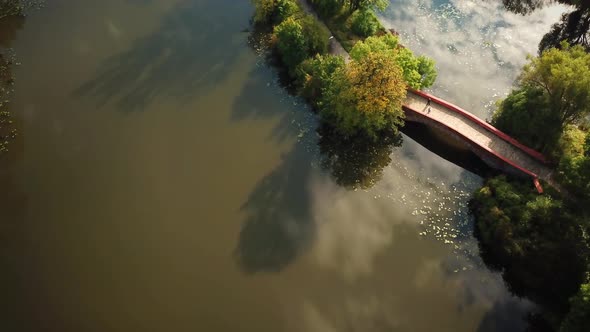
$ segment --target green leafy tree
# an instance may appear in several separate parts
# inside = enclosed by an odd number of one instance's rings
[[[545,52],[539,57],[531,57],[519,78],[518,82],[519,86],[503,101],[498,104],[498,108],[493,117],[493,124],[500,129],[522,141],[526,145],[538,149],[558,160],[563,152],[558,146],[558,141],[567,126],[580,124],[590,113],[590,54],[586,53],[581,46],[571,47],[564,43],[561,49],[551,49]]]
[[[301,23],[306,42],[308,46],[308,56],[314,56],[317,54],[323,54],[327,53],[329,45],[329,40],[330,34],[326,27],[319,22],[314,16],[306,15],[302,18]]]
[[[364,37],[368,37],[373,35],[376,33],[380,26],[376,16],[372,10],[366,9],[361,9],[363,10],[358,10],[353,13],[350,19],[351,21],[351,28],[354,33],[360,36]]]
[[[339,13],[345,5],[347,0],[310,0],[314,7],[322,17],[332,17]]]
[[[327,55],[317,55],[314,57],[306,60],[297,68],[297,85],[299,88],[299,94],[301,95],[311,102],[313,106],[317,108],[320,106],[319,103],[323,98],[323,91],[333,83],[335,71],[341,70],[346,66],[343,58],[339,56]]]
[[[581,230],[587,223],[584,218],[579,218],[571,208],[552,195],[538,195],[529,183],[510,180],[503,176],[489,179],[481,189],[476,192],[469,206],[475,217],[475,234],[479,241],[482,257],[488,266],[502,272],[504,279],[512,292],[517,295],[527,297],[555,312],[562,313],[567,309],[569,297],[575,294],[584,279],[588,261],[588,248],[584,234]]]
[[[380,53],[393,59],[403,71],[404,79],[408,86],[415,89],[422,89],[432,86],[437,76],[433,60],[423,56],[417,57],[408,49],[400,46],[397,37],[390,34],[380,36],[373,36],[366,39],[355,44],[350,53],[351,58],[358,60],[373,53]]]
[[[558,178],[564,187],[580,201],[580,206],[585,207],[590,201],[590,136],[576,128],[568,129],[568,135],[564,135],[561,142],[562,148],[565,152],[559,163],[558,170]],[[585,141],[582,149],[579,148],[582,140]]]
[[[299,64],[308,56],[309,48],[304,33],[304,29],[300,22],[292,17],[290,17],[274,28],[274,35],[276,39],[276,47],[283,61],[290,70],[294,69]]]
[[[543,90],[539,88],[527,86],[513,91],[509,94],[507,98],[498,103],[498,107],[492,118],[492,124],[509,135],[517,138],[522,143],[530,147],[546,153],[550,153],[554,150],[562,131],[559,119],[556,113],[552,112]]]
[[[590,283],[581,284],[579,292],[570,300],[570,310],[561,324],[560,332],[585,332],[590,331]]]
[[[275,24],[279,24],[287,18],[297,13],[301,12],[296,0],[251,0],[255,7],[254,22],[258,24],[267,24],[271,23]]]
[[[354,12],[355,10],[364,9],[371,9],[384,10],[389,5],[389,1],[387,0],[348,0],[351,12]]]
[[[403,124],[404,114],[402,108],[402,104],[406,96],[406,89],[401,70],[393,58],[381,53],[374,53],[360,59],[352,61],[344,68],[337,71],[334,75],[334,82],[325,90],[321,103],[321,115],[324,122],[332,125],[337,131],[345,136],[351,136],[362,133],[375,139],[382,130],[397,132],[397,128]]]
[[[561,49],[553,48],[542,53],[541,57],[529,57],[530,61],[524,68],[519,80],[520,86],[529,86],[539,88],[545,91],[551,109],[559,115],[562,126],[575,123],[590,113],[590,54],[586,53],[582,47],[578,46],[571,47],[564,42]]]

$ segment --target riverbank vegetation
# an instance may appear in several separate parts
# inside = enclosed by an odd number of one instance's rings
[[[588,121],[590,113],[590,56],[581,45],[571,46],[564,42],[557,48],[548,49],[538,57],[531,57],[519,77],[517,87],[500,103],[493,117],[493,124],[529,146],[539,149],[549,156],[556,169],[553,179],[560,192],[546,185],[546,194],[539,195],[529,183],[503,176],[490,179],[475,194],[470,206],[476,220],[475,232],[480,244],[483,259],[491,267],[501,272],[510,289],[517,295],[531,299],[542,306],[545,310],[540,319],[546,331],[590,331],[590,315],[589,279],[590,265],[590,212],[586,208],[590,202],[590,139]]]
[[[271,43],[277,54],[292,80],[295,90],[310,103],[319,114],[324,125],[328,125],[343,138],[368,137],[375,141],[387,134],[398,134],[398,128],[404,125],[404,114],[402,107],[408,87],[418,89],[430,87],[437,77],[434,62],[426,57],[416,57],[410,50],[400,46],[396,36],[389,34],[377,34],[382,28],[375,26],[376,18],[372,10],[376,8],[383,8],[388,2],[380,1],[311,1],[324,18],[330,16],[334,18],[346,15],[351,18],[347,31],[352,31],[354,25],[359,34],[354,37],[355,41],[351,48],[349,61],[345,61],[346,54],[329,54],[329,31],[315,16],[305,13],[300,2],[293,0],[254,0],[256,11],[254,17],[255,24],[272,26]]]

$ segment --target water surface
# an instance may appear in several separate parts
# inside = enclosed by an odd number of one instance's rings
[[[438,151],[451,151],[443,159],[406,135],[401,146],[386,143],[368,152],[347,149],[328,137],[318,137],[315,117],[300,100],[288,95],[277,83],[278,75],[248,41],[251,6],[246,0],[103,0],[56,0],[15,27],[13,46],[22,64],[14,69],[17,89],[12,107],[20,134],[0,167],[2,258],[4,319],[11,331],[323,331],[521,331],[529,303],[511,296],[498,276],[481,265],[465,207],[470,194],[481,182],[481,177],[446,160],[463,151],[431,147]],[[531,20],[546,29],[552,22],[544,11],[528,18],[506,16],[500,9],[473,1],[423,2],[417,6],[409,1],[398,1],[383,15],[399,29],[409,46],[436,58],[442,76],[433,90],[480,115],[490,115],[486,105],[509,88],[516,67],[522,64],[524,52],[534,52],[544,30],[536,27],[522,44],[507,43],[497,58],[490,58],[490,49],[476,43],[451,39],[450,35],[471,36],[473,26],[509,26],[516,32],[529,27]],[[446,33],[440,26],[450,7],[459,17]],[[414,137],[426,145],[432,136]],[[495,15],[476,15],[483,10]]]

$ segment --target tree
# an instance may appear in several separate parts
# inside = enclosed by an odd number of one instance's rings
[[[417,57],[408,49],[400,46],[397,37],[390,34],[380,36],[373,36],[368,38],[364,41],[360,41],[355,44],[350,53],[351,58],[358,60],[372,53],[381,53],[385,56],[391,57],[396,62],[403,72],[404,79],[408,86],[415,89],[421,89],[429,87],[433,84],[436,79],[437,75],[434,65],[434,61],[424,56]]]
[[[314,7],[322,17],[332,17],[341,11],[345,4],[347,0],[311,0],[311,2],[314,6]]]
[[[376,16],[372,10],[365,9],[355,11],[351,17],[351,28],[354,33],[362,37],[368,37],[373,35],[376,33],[380,26]]]
[[[392,57],[382,53],[372,53],[358,60],[354,60],[345,67],[335,72],[334,81],[325,91],[321,102],[321,115],[324,122],[332,125],[337,131],[345,136],[351,136],[359,133],[363,133],[372,138],[377,138],[377,134],[384,130],[396,132],[398,127],[403,125],[404,114],[402,108],[402,104],[406,96],[406,86],[403,80],[402,71]]]
[[[562,131],[560,120],[556,113],[552,111],[543,90],[539,88],[527,86],[513,91],[504,100],[499,102],[497,109],[494,113],[492,119],[492,124],[509,135],[517,138],[522,143],[534,149],[550,154],[555,150]]]
[[[570,299],[570,310],[561,324],[560,332],[585,332],[590,331],[590,283],[586,283],[581,285],[578,293]]]
[[[479,241],[482,257],[488,266],[496,270],[502,271],[503,277],[511,291],[519,296],[524,296],[544,306],[554,312],[562,314],[567,310],[569,297],[575,294],[585,277],[589,256],[587,243],[581,228],[586,228],[587,220],[576,215],[577,211],[566,204],[554,193],[550,195],[538,195],[529,183],[511,180],[501,176],[487,180],[481,189],[476,192],[470,204],[470,208],[475,218],[475,234]]]
[[[557,178],[566,189],[580,201],[580,207],[585,207],[590,201],[590,135],[575,128],[571,128],[563,138],[561,147],[564,152],[558,167]],[[582,149],[580,149],[581,141],[584,141]]]
[[[257,24],[278,24],[282,22],[287,18],[301,11],[296,1],[297,0],[251,0],[255,7],[255,12],[253,20]]]
[[[319,103],[323,97],[323,91],[333,83],[335,72],[344,68],[345,64],[344,60],[341,56],[325,55],[317,55],[314,57],[306,60],[300,64],[297,70],[297,85],[299,88],[299,94],[311,102],[314,107],[319,107]]]
[[[277,49],[283,61],[290,70],[294,69],[299,64],[306,58],[309,52],[309,48],[305,38],[303,26],[295,18],[290,17],[274,28],[274,35],[276,39],[276,43]]]
[[[384,10],[389,5],[389,1],[387,0],[348,0],[351,12],[354,12],[355,10],[364,9],[371,9]]]
[[[518,80],[518,87],[510,93],[506,99],[498,103],[498,107],[493,116],[493,124],[503,131],[515,137],[526,145],[542,151],[557,160],[561,158],[563,149],[559,147],[559,140],[564,131],[568,126],[581,124],[590,112],[590,54],[586,53],[580,45],[572,47],[564,43],[561,49],[553,48],[542,53],[541,57],[530,57],[528,62]]]
[[[329,40],[330,34],[326,27],[319,22],[314,16],[310,15],[305,15],[301,20],[301,24],[303,28],[303,31],[308,48],[308,56],[314,56],[317,54],[323,54],[327,53],[329,44]]]
[[[571,47],[564,42],[561,49],[553,48],[546,51],[539,57],[529,57],[529,62],[524,68],[519,80],[519,85],[534,87],[542,89],[548,99],[549,105],[553,111],[559,116],[562,127],[568,124],[573,124],[590,113],[590,54],[586,53],[582,47],[578,46]]]
[[[539,46],[539,53],[554,47],[557,48],[561,47],[561,42],[566,41],[573,45],[581,45],[590,51],[590,40],[589,36],[590,30],[590,2],[585,0],[502,0],[505,7],[512,12],[519,13],[524,15],[549,4],[555,3],[559,3],[572,6],[576,9],[561,16],[561,21],[555,24],[550,31],[543,38]]]

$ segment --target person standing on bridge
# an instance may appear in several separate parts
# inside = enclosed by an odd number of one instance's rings
[[[432,100],[429,96],[426,106],[430,106]]]

